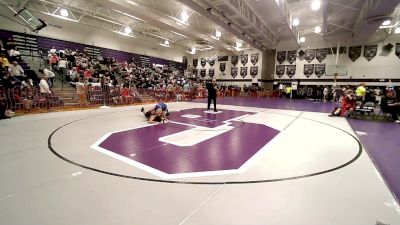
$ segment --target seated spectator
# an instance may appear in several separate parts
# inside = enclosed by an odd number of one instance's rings
[[[142,106],[141,111],[142,112],[143,112],[149,123],[160,122],[166,122],[167,120],[167,116],[169,115],[167,106],[165,103],[161,102],[159,102],[156,106],[149,110],[145,112],[144,108]]]
[[[388,89],[385,96],[382,96],[380,106],[382,111],[391,114],[392,118],[396,123],[400,123],[399,117],[400,113],[400,104],[397,100],[394,93],[394,90],[390,89],[389,91]]]
[[[7,60],[9,59],[7,59],[5,54],[0,54],[0,62],[2,62],[2,67],[7,70],[8,70],[8,68],[10,65],[9,61]]]
[[[351,90],[347,90],[345,95],[342,100],[341,106],[335,107],[334,111],[332,112],[330,116],[340,116],[349,118],[356,108],[356,102],[353,91]]]
[[[24,74],[24,70],[22,68],[18,63],[17,61],[13,61],[11,65],[10,64],[9,69],[10,75],[18,81],[19,81],[19,82],[23,80],[25,76]]]
[[[17,61],[17,62],[21,61],[21,55],[17,47],[14,47],[16,48],[10,50],[10,57],[11,61]]]

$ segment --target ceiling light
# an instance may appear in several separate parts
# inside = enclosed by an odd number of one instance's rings
[[[243,47],[243,43],[241,42],[236,42],[236,47],[238,48],[242,48]]]
[[[320,8],[320,4],[321,6],[320,0],[314,0],[311,5],[311,9],[314,11],[321,9]]]
[[[166,41],[165,39],[164,44],[169,46],[170,43],[167,39]]]
[[[400,27],[397,27],[394,32],[394,33],[399,34],[400,32]]]
[[[391,21],[392,20],[385,20],[382,24],[383,26],[387,26],[390,25]]]
[[[300,39],[299,39],[301,43],[305,42],[306,38],[305,40],[305,37],[300,37]]]
[[[184,22],[186,22],[187,21],[189,17],[188,13],[184,10],[183,10],[180,15],[181,16],[181,20]]]
[[[124,31],[126,34],[130,34],[132,31],[133,30],[129,27],[125,27]]]
[[[215,35],[218,39],[219,38],[223,35],[222,34],[220,31],[216,30]]]
[[[298,26],[300,22],[298,18],[294,18],[293,21],[293,26]]]
[[[188,53],[194,55],[195,54],[197,49],[195,47],[191,47],[190,49],[189,47],[189,51],[185,51]]]
[[[314,30],[315,30],[316,33],[320,33],[322,30],[320,26],[316,26]]]
[[[60,15],[64,17],[68,17],[69,14],[67,10],[65,9],[61,9],[60,11]]]

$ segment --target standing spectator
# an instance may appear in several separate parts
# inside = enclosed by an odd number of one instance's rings
[[[14,85],[15,81],[12,80],[9,73],[7,72],[8,73],[4,73],[4,75],[2,79],[1,78],[1,83],[4,89],[5,96],[5,100],[6,104],[5,103],[6,111],[5,109],[6,116],[12,116],[14,113],[15,112],[11,109],[15,106],[14,93]]]
[[[39,73],[41,73],[48,78],[47,81],[48,82],[50,87],[52,88],[53,86],[55,75],[54,73],[46,68],[44,69],[39,69]]]
[[[216,79],[213,79],[211,83],[208,83],[206,87],[208,91],[208,101],[207,110],[210,110],[210,105],[212,100],[214,104],[214,112],[217,112],[216,105],[216,97],[218,89],[218,85],[216,83]]]
[[[390,89],[386,91],[386,95],[384,96],[382,96],[380,106],[382,111],[391,114],[392,118],[396,123],[400,123],[399,117],[400,113],[400,104],[396,99],[394,90]]]
[[[64,57],[60,59],[58,63],[58,69],[63,81],[66,79],[67,71],[68,62],[65,57]]]
[[[49,63],[51,66],[52,71],[56,71],[57,69],[58,64],[59,60],[58,56],[54,53],[52,53],[49,58]]]
[[[356,94],[356,100],[359,101],[363,101],[365,100],[366,90],[366,85],[365,83],[361,83],[357,88],[355,92]]]
[[[323,99],[325,102],[328,101],[328,96],[329,98],[328,93],[329,95],[329,90],[327,86],[325,86],[323,90]]]
[[[82,82],[82,78],[80,78],[75,84],[76,86],[77,94],[79,97],[79,106],[82,107],[87,107],[87,86]]]
[[[11,65],[10,64],[8,60],[5,55],[6,54],[0,54],[0,62],[2,62],[2,67],[7,70],[9,69],[7,68]]]
[[[50,85],[49,87],[48,81],[49,77],[45,75],[43,75],[41,80],[39,84],[40,90],[41,95],[45,102],[47,110],[48,109],[50,108],[49,99],[49,98],[51,94]]]

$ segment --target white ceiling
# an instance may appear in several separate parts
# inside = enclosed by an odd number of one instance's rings
[[[184,51],[191,47],[202,49],[212,46],[214,51],[235,51],[233,47],[238,40],[247,43],[246,48],[256,48],[260,50],[273,49],[280,43],[285,43],[286,47],[298,47],[298,35],[306,37],[306,40],[313,40],[317,39],[352,43],[383,40],[393,33],[394,28],[378,29],[383,19],[378,16],[389,16],[393,17],[392,24],[398,25],[400,9],[396,7],[400,0],[321,0],[321,8],[316,11],[311,11],[311,0],[168,0],[25,0],[0,0],[0,2],[8,4],[17,10],[25,6],[39,15],[44,13],[60,17],[59,9],[64,8],[69,10],[71,19],[78,21],[85,24],[116,32],[122,32],[127,25],[133,29],[133,35],[158,44],[168,39],[173,47]],[[186,11],[189,17],[186,24],[177,22],[182,11]],[[296,17],[300,19],[300,25],[296,27],[291,27],[291,19]],[[316,34],[313,30],[315,26],[322,26],[324,35]],[[216,29],[223,34],[219,40],[211,37]],[[371,22],[375,18],[375,23]]]

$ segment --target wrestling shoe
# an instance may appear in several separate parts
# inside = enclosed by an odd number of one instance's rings
[[[144,112],[144,108],[142,106],[141,111],[142,112]]]

